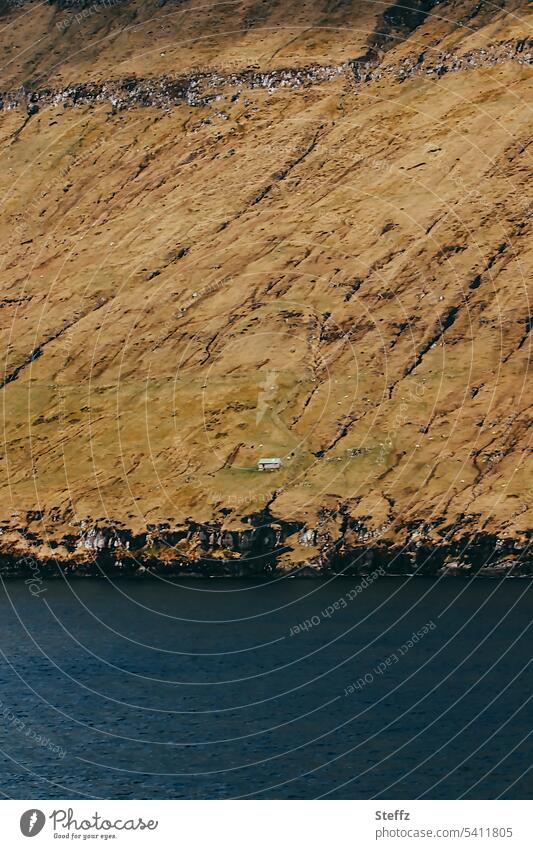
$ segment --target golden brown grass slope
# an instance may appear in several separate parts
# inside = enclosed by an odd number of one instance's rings
[[[530,203],[532,68],[514,48],[532,33],[527,4],[444,3],[436,5],[347,2],[123,3],[72,8],[31,2],[6,10],[0,19],[0,64],[5,92],[19,90],[16,107],[0,112],[2,243],[0,330],[2,361],[1,517],[6,548],[30,527],[40,539],[59,539],[80,521],[121,522],[135,532],[155,522],[234,521],[268,506],[272,516],[315,527],[326,520],[364,529],[360,536],[402,540],[421,522],[429,539],[445,527],[523,540],[531,524],[531,469],[528,465],[531,237]],[[82,105],[46,102],[28,116],[25,99],[31,91],[57,91],[79,83],[186,75],[209,67],[229,76],[253,65],[261,69],[337,66],[362,57],[375,63],[373,78],[358,80],[348,65],[330,79],[298,85],[216,84],[217,99],[200,106],[114,108],[104,97]],[[258,456],[283,456],[284,470],[268,476],[254,470]],[[440,74],[426,69],[451,52],[465,62]],[[423,65],[404,80],[397,72],[405,58]]]

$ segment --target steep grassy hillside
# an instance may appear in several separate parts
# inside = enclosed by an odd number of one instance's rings
[[[525,3],[346,2],[123,3],[23,3],[5,7],[0,19],[2,252],[0,317],[3,429],[0,470],[2,535],[5,569],[21,554],[73,564],[93,559],[129,568],[156,558],[177,561],[180,569],[224,570],[278,568],[367,568],[394,559],[394,568],[439,571],[443,565],[527,570],[531,496],[529,359],[532,316],[528,292],[532,254],[529,194],[533,47],[530,11]],[[255,470],[259,456],[283,457],[283,470],[270,474]]]

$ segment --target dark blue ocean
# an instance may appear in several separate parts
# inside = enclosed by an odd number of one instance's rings
[[[532,637],[533,583],[525,579],[489,580],[381,578],[365,587],[355,578],[328,581],[282,579],[263,583],[230,579],[168,583],[164,581],[49,580],[35,598],[23,581],[6,581],[0,589],[0,723],[1,793],[10,798],[345,798],[531,798],[533,793]]]

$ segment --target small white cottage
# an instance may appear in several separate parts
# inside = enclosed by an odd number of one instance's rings
[[[262,458],[258,460],[258,471],[275,471],[281,469],[283,464],[281,458]]]

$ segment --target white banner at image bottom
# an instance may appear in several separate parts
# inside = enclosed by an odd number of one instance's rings
[[[189,849],[322,849],[365,849],[370,846],[402,848],[407,847],[507,847],[511,849],[532,849],[531,818],[533,805],[532,801],[405,801],[365,801],[203,800],[3,800],[0,804],[2,842],[5,847],[80,845],[128,847],[185,847]]]

